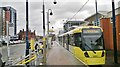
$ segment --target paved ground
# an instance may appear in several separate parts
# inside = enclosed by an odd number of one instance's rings
[[[20,57],[25,55],[25,43],[23,44],[18,44],[10,45],[10,57],[12,60],[16,60],[16,59],[20,58]],[[8,54],[7,47],[6,46],[2,46],[1,48],[0,46],[0,52],[2,55],[2,60],[6,62],[7,60],[7,52]]]
[[[50,50],[48,51],[47,58],[47,65],[85,65],[83,64],[74,57],[71,53],[61,46],[56,42],[54,42],[54,44]],[[25,55],[25,44],[19,44],[15,45],[11,45],[10,47],[10,52],[11,50],[10,54],[10,57],[14,60],[15,60],[21,56]],[[106,66],[111,67],[120,67],[120,52],[118,52],[118,60],[119,64],[115,64],[114,62],[114,58],[113,55],[114,55],[113,51],[107,51],[106,60],[106,64],[102,67],[108,67]],[[2,58],[5,62],[7,59],[7,48],[8,47],[4,46],[1,48],[0,46],[0,53],[2,53],[3,57]]]
[[[85,65],[83,64],[74,57],[73,56],[70,52],[65,49],[56,42],[54,42],[54,46],[53,44],[52,49],[49,50],[47,57],[47,65]],[[117,64],[114,63],[114,56],[112,55],[114,55],[113,51],[109,51],[111,50],[107,51],[106,56],[106,64],[101,67],[108,67],[106,66],[113,67],[120,67],[120,58],[120,54],[118,51],[118,61],[119,63]]]
[[[47,55],[47,65],[85,65],[83,64],[79,61],[68,51],[61,46],[56,42],[54,42],[54,45],[52,47],[49,51]]]
[[[118,52],[118,64],[115,64],[114,61],[114,52],[111,50],[107,50],[106,53],[106,64],[104,65],[119,65],[120,67],[120,52]]]

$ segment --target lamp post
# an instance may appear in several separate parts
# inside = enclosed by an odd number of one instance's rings
[[[50,24],[49,17],[49,10],[50,12],[51,10],[50,15],[54,15],[53,14],[51,9],[48,9],[47,16],[47,43],[49,50],[50,48],[50,44],[48,43],[49,31],[49,22]]]
[[[46,50],[45,37],[45,9],[44,0],[43,1],[43,47],[44,45],[43,54],[43,62],[45,66],[46,64]]]
[[[7,58],[8,56],[7,61],[8,59],[8,65],[12,64],[10,62],[10,53],[9,40],[9,22],[10,24],[9,20],[10,22],[10,17],[7,16],[6,19],[6,26],[7,30],[6,28],[7,36],[7,49],[8,53]],[[10,9],[8,7],[6,13],[8,15],[10,15]]]
[[[112,11],[113,23],[113,40],[114,46],[113,44],[114,48],[114,62],[117,63],[118,63],[118,58],[117,55],[118,57],[117,50],[117,45],[116,41],[117,43],[116,36],[116,24],[115,20],[116,22],[115,13],[115,9],[114,0],[112,0]]]
[[[100,25],[98,23],[98,16],[97,5],[97,0],[95,0],[95,4],[96,10],[96,26]]]
[[[8,65],[10,65],[10,53],[9,40],[9,21],[6,21],[7,25],[7,44],[8,56]]]
[[[25,55],[27,56],[29,53],[29,47],[28,34],[28,0],[26,0],[26,51]],[[28,64],[27,62],[26,66]]]
[[[44,45],[43,52],[43,64],[46,65],[46,45],[45,40],[46,42],[45,33],[45,9],[44,0],[43,1],[43,6],[42,4],[43,10],[43,47]],[[56,0],[54,0],[54,2],[52,3],[56,4],[57,3]]]

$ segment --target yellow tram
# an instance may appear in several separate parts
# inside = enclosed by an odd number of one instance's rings
[[[81,26],[79,27],[78,27],[66,33],[59,35],[59,40],[60,44],[68,50],[78,59],[87,65],[101,65],[105,64],[105,58],[106,54],[104,46],[103,31],[101,27],[95,26]]]

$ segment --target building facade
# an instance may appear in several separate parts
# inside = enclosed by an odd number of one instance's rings
[[[70,30],[74,29],[76,27],[84,24],[88,22],[82,21],[66,21],[68,22],[64,23],[64,33],[69,31]]]
[[[6,36],[7,34],[7,30],[6,32],[7,28],[6,25],[7,27],[7,23],[6,23],[8,20],[9,24],[9,34],[10,36],[14,36],[17,35],[17,25],[16,21],[17,17],[17,14],[15,9],[11,7],[0,7],[0,36]],[[11,32],[12,31],[14,32]]]
[[[107,12],[105,11],[101,11],[97,13],[98,19],[98,21],[96,21],[96,13],[86,18],[85,21],[87,21],[91,23],[93,23],[93,25],[98,26],[96,25],[100,26],[100,18],[105,17],[107,16]]]
[[[117,48],[119,52],[120,50],[120,5],[119,7],[115,9],[115,13],[116,17],[115,20],[116,18],[116,23],[115,21],[116,25],[116,36]],[[109,13],[108,11],[107,18],[111,19],[110,20],[110,24],[113,25],[112,16],[112,11],[110,11]],[[110,26],[112,27],[108,28],[112,30],[111,32],[108,32],[112,37],[113,33],[112,34],[113,31],[113,26]],[[114,44],[110,45],[112,46],[110,49],[113,49],[113,46],[112,45]],[[120,2],[119,1],[119,3],[120,3]],[[113,41],[113,40],[112,39],[112,41]]]
[[[97,18],[100,19],[100,25],[103,28],[103,30],[104,31],[103,34],[104,34],[104,40],[105,40],[104,43],[105,43],[105,47],[107,50],[113,50],[113,46],[114,44],[113,44],[113,22],[112,22],[112,11],[107,12],[107,15],[105,15],[105,16],[104,15],[102,16],[101,14],[101,17]],[[116,42],[117,42],[117,49],[118,49],[118,51],[120,51],[120,6],[119,7],[115,9],[115,15],[116,15]],[[85,19],[87,21],[89,22],[95,21],[95,14]],[[120,2],[119,2],[120,3]],[[104,16],[104,17],[103,16]]]
[[[2,16],[3,18],[2,13],[2,8],[0,8],[0,35],[2,35],[2,32],[3,28],[2,30],[3,26],[2,27],[3,23]]]
[[[0,8],[0,36],[4,35],[5,34],[5,30],[4,30],[6,25],[4,24],[6,24],[5,21],[5,9],[1,7]]]
[[[15,9],[10,7],[9,6],[10,10],[10,15],[11,13],[10,18],[10,22],[13,23],[14,33],[15,36],[17,33],[17,22],[16,24],[17,20],[16,22],[17,16],[17,14]]]
[[[23,30],[25,29],[21,30],[20,31],[18,34],[18,38],[21,40],[25,40],[26,38],[26,31]],[[36,39],[35,29],[32,33],[31,30],[29,30],[28,33],[28,39],[30,40],[32,38]]]

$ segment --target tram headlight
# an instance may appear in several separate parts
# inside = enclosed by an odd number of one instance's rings
[[[88,53],[86,52],[84,53],[85,57],[89,57]]]
[[[104,55],[104,51],[102,51],[101,57],[105,56]]]

